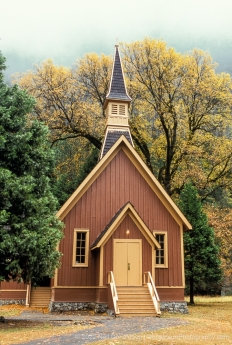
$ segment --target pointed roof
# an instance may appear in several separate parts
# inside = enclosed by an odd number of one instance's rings
[[[134,207],[130,202],[128,202],[120,208],[104,229],[95,240],[91,246],[91,250],[101,247],[108,239],[127,215],[129,215],[135,223],[136,225],[150,243],[154,244],[156,248],[160,249],[160,245],[152,234],[152,233],[147,226]]]
[[[70,197],[57,213],[57,217],[62,221],[72,208],[83,195],[102,172],[120,150],[123,150],[130,160],[146,181],[162,203],[163,203],[168,210],[172,216],[181,227],[183,226],[183,230],[188,230],[193,229],[191,225],[183,214],[167,193],[134,149],[125,137],[123,134],[98,163],[95,167],[91,172]]]
[[[130,102],[131,100],[130,96],[128,95],[125,83],[123,71],[121,61],[118,45],[115,45],[115,51],[113,67],[111,76],[111,80],[108,95],[107,93],[105,104],[105,109],[107,105],[109,100],[114,100],[125,101]]]
[[[109,129],[106,131],[105,138],[102,147],[100,155],[100,159],[102,159],[102,158],[110,149],[121,136],[124,135],[125,137],[132,146],[134,146],[132,138],[130,132],[129,128],[123,130]]]

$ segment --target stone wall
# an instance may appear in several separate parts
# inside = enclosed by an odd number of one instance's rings
[[[103,313],[107,312],[108,308],[107,304],[103,303],[85,302],[55,302],[51,301],[49,305],[49,310],[52,312],[56,311],[54,312],[60,311],[58,312],[65,311],[83,311],[92,310],[96,313]]]
[[[5,300],[0,300],[0,305],[10,305],[14,304],[19,305],[25,305],[26,301],[24,300],[14,300],[16,299],[12,300],[7,300],[3,299]]]
[[[115,314],[113,310],[109,310],[107,304],[105,303],[83,302],[53,302],[51,301],[49,305],[49,310],[52,312],[73,311],[84,311],[91,310],[98,314],[103,313],[107,313],[111,316],[114,316]],[[160,308],[161,312],[178,313],[186,314],[188,313],[187,302],[161,302],[160,304]]]
[[[160,302],[160,308],[161,312],[178,313],[187,314],[188,312],[187,302]]]

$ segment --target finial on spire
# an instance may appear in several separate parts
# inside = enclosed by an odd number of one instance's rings
[[[116,41],[115,47],[119,47],[118,41],[118,37],[117,36]]]
[[[111,80],[109,90],[107,96],[106,94],[106,99],[104,105],[104,110],[107,107],[109,100],[118,101],[125,101],[129,103],[131,102],[131,99],[127,92],[126,88],[122,66],[120,57],[118,45],[115,45],[115,53],[113,67],[111,76]]]
[[[105,138],[102,147],[100,155],[100,160],[106,154],[117,140],[123,135],[124,135],[131,145],[134,146],[130,131],[128,119],[128,110],[131,100],[131,99],[127,92],[121,61],[119,48],[117,43],[115,46],[115,52],[113,66],[111,76],[111,80],[108,93],[105,100],[104,104],[104,108],[107,120]]]

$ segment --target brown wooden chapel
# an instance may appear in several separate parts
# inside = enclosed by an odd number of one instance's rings
[[[22,284],[2,282],[0,298],[2,301],[11,299],[26,300],[27,304],[49,304],[52,310],[69,308],[76,309],[83,307],[105,306],[120,315],[156,315],[159,311],[159,302],[184,302],[184,288],[185,284],[184,269],[183,232],[191,229],[191,225],[180,211],[136,152],[133,143],[128,122],[128,111],[131,99],[127,92],[123,72],[118,46],[116,44],[110,87],[104,106],[107,120],[104,140],[97,165],[62,207],[56,215],[64,222],[64,236],[59,245],[59,250],[63,253],[61,267],[56,273],[49,286],[33,289]]]

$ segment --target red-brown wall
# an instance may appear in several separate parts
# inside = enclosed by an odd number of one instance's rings
[[[159,296],[161,302],[183,302],[184,300],[184,288],[157,288],[157,292]]]
[[[0,283],[0,299],[4,300],[19,299],[21,300],[26,299],[26,295],[27,285],[23,283],[18,283],[13,281],[9,282],[4,281]]]
[[[128,214],[115,231],[107,242],[104,247],[104,261],[103,280],[103,284],[106,285],[107,283],[107,274],[109,271],[113,271],[113,239],[141,239],[142,241],[142,272],[152,271],[152,248],[151,246],[138,228]],[[126,235],[125,232],[128,228],[130,231],[129,235]]]
[[[160,230],[164,230],[168,232],[169,255],[169,267],[166,269],[156,269],[156,285],[165,286],[175,285],[176,286],[182,286],[180,232],[179,226],[145,180],[122,150],[113,158],[113,159],[93,183],[64,219],[65,227],[65,237],[61,242],[59,250],[63,253],[62,262],[62,266],[59,270],[58,275],[58,286],[97,286],[99,277],[99,259],[94,252],[90,251],[89,256],[89,266],[80,268],[72,267],[73,233],[74,228],[88,228],[90,232],[90,246],[114,216],[119,209],[129,201],[133,205],[135,209],[151,231]],[[106,274],[112,267],[112,240],[105,247],[108,259],[104,261],[104,283],[106,283]],[[148,256],[143,258],[143,269],[151,268],[148,263],[149,249],[143,248],[143,253]],[[135,229],[133,224],[129,223],[135,236],[142,236],[138,229]],[[124,223],[113,236],[123,236]],[[131,222],[128,218],[125,222]],[[144,241],[143,246],[147,246]]]
[[[107,303],[108,295],[108,289],[106,288],[57,288],[53,288],[52,291],[52,300],[58,302],[90,302]]]

